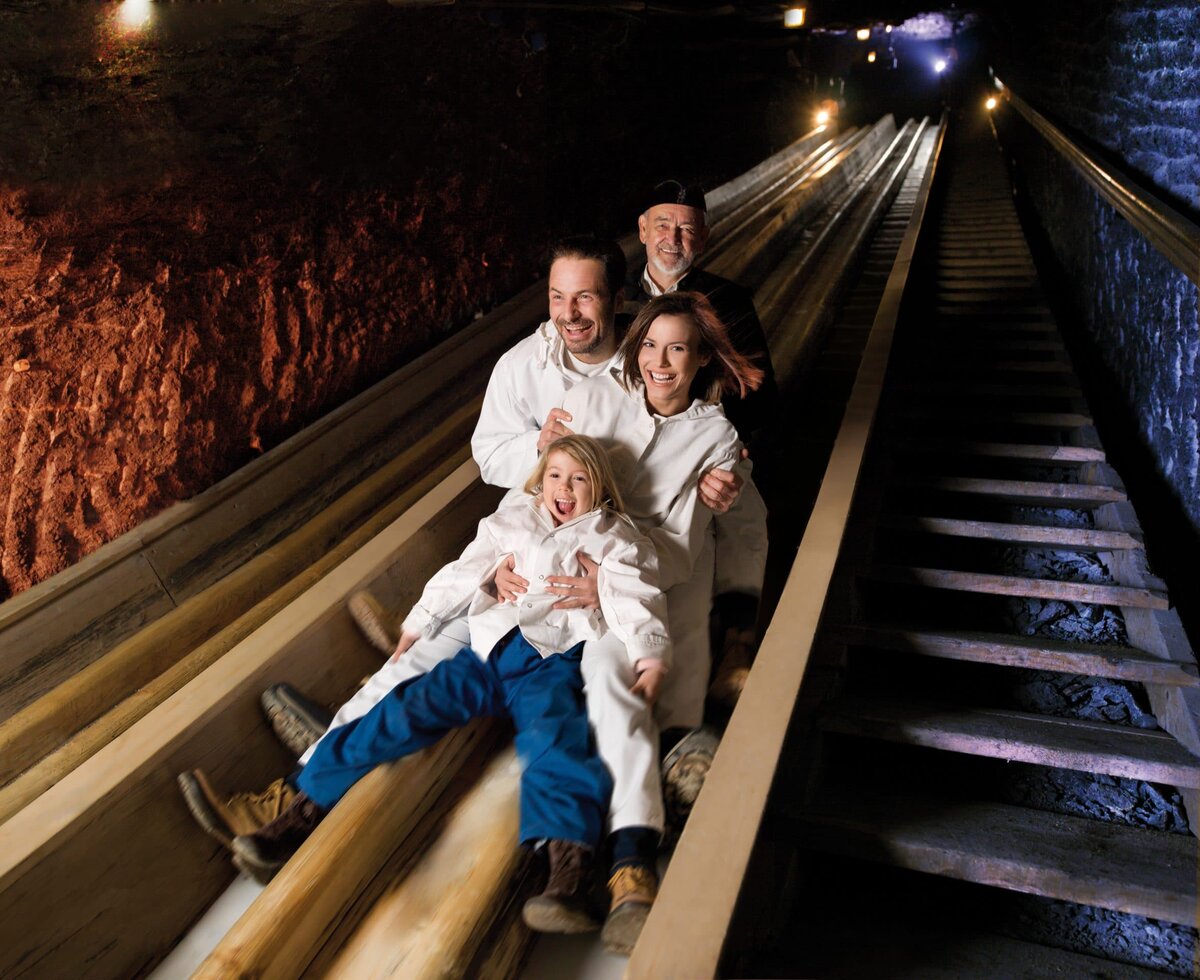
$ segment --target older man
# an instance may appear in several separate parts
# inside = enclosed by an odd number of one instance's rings
[[[727,395],[723,401],[724,411],[748,447],[770,421],[779,397],[766,338],[749,289],[695,266],[704,251],[710,236],[704,193],[699,186],[670,179],[656,183],[647,196],[638,223],[639,237],[645,248],[646,264],[627,281],[625,312],[636,312],[650,298],[674,291],[692,290],[704,293],[717,311],[735,348],[766,372],[762,385],[742,399]],[[745,682],[753,652],[763,556],[748,553],[735,531],[744,514],[736,513],[715,521],[716,544],[714,600],[723,640],[710,696],[729,705],[735,704]],[[740,509],[765,509],[757,489],[750,482],[736,505]],[[683,744],[684,750],[701,750],[706,741],[710,751],[715,748],[715,738],[702,732]]]
[[[636,312],[648,299],[669,292],[689,290],[705,293],[726,327],[734,347],[766,372],[761,387],[743,399],[727,395],[722,406],[745,444],[751,444],[755,435],[769,422],[777,400],[777,389],[765,333],[755,310],[750,290],[696,266],[710,238],[704,193],[697,185],[687,185],[673,179],[657,183],[647,196],[638,223],[639,237],[645,248],[646,263],[640,269],[637,263],[625,289],[625,312]]]

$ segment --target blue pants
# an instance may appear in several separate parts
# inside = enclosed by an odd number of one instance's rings
[[[522,765],[520,832],[522,842],[550,839],[568,840],[595,848],[600,840],[612,789],[610,774],[597,755],[584,704],[580,666],[582,643],[563,653],[543,657],[515,630],[498,643],[485,662],[469,646],[424,674],[396,687],[366,715],[326,734],[295,780],[299,788],[321,807],[330,809],[356,781],[382,762],[398,759],[436,742],[447,732],[481,716],[510,716],[516,729],[515,743]]]

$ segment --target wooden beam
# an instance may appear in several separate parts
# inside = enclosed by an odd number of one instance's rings
[[[817,500],[773,620],[764,637],[755,664],[687,824],[627,970],[630,980],[715,976],[813,642],[846,525],[849,509],[879,402],[894,331],[945,130],[943,126],[927,137],[933,141],[916,203],[877,314]]]
[[[1086,645],[1045,637],[1019,637],[1003,634],[933,629],[905,626],[842,626],[830,627],[831,638],[842,643],[911,653],[934,658],[958,660],[1122,679],[1146,683],[1185,687],[1200,687],[1200,669],[1196,664],[1169,660],[1147,650],[1115,645]]]
[[[830,704],[822,713],[820,727],[829,731],[942,750],[1200,789],[1200,759],[1189,753],[1171,734],[1106,723],[996,709],[849,698]]]
[[[865,572],[863,577],[876,581],[941,589],[1010,596],[1019,596],[1116,606],[1161,609],[1170,608],[1167,596],[1160,591],[1124,586],[1068,582],[1056,580],[909,566],[875,566]]]
[[[948,536],[974,538],[1033,547],[1041,547],[1073,551],[1094,552],[1130,549],[1143,550],[1145,545],[1140,540],[1124,532],[1097,531],[1084,528],[1050,527],[1042,525],[1026,525],[909,515],[883,515],[879,523],[882,528]]]
[[[326,975],[356,980],[363,977],[441,980],[445,976],[463,975],[490,926],[505,905],[506,894],[523,857],[518,841],[520,765],[511,747],[494,758],[478,784],[457,804],[441,831],[411,871],[373,907],[331,965]]]
[[[246,562],[208,589],[179,606],[80,671],[0,725],[0,785],[6,783],[79,731],[154,681],[198,646],[206,651],[198,659],[204,666],[233,646],[285,603],[397,518],[399,514],[467,457],[463,444],[473,426],[482,399],[477,397],[436,427],[422,440],[330,505],[288,537]],[[417,475],[435,449],[443,460],[436,469],[437,479]],[[159,702],[140,697],[139,702],[149,707]],[[272,592],[282,587],[284,595],[272,601]],[[315,558],[317,573],[304,574]],[[109,737],[123,729],[104,726]],[[164,696],[174,689],[154,684]],[[287,581],[298,577],[299,584],[288,588]],[[195,675],[175,672],[183,681]],[[136,712],[125,716],[131,720],[140,717]]]
[[[4,724],[0,724],[0,780],[9,779],[13,770],[25,759],[38,759],[34,764],[0,788],[0,824],[14,814],[202,672],[271,617],[400,516],[405,511],[464,462],[453,457],[427,473],[326,554],[207,641],[179,657],[167,669],[138,686],[134,692],[69,737],[62,737],[78,723],[80,708],[71,701],[93,681],[117,695],[129,677],[108,678],[101,673],[106,666],[119,674],[131,667],[125,659],[113,663],[106,657],[82,672],[79,680],[56,689]],[[162,636],[157,623],[148,629],[147,643]]]
[[[1194,926],[1196,921],[1197,847],[1193,837],[1013,806],[878,793],[849,795],[826,791],[807,809],[794,830],[803,846],[886,863],[895,866]]]
[[[233,871],[215,841],[198,832],[179,796],[173,774],[196,765],[210,770],[219,785],[237,789],[258,786],[286,770],[287,760],[262,721],[257,699],[266,684],[286,680],[320,697],[341,697],[379,658],[362,644],[343,605],[349,594],[373,583],[399,562],[412,581],[422,582],[451,555],[486,507],[463,497],[479,479],[473,462],[461,466],[397,520],[202,673],[0,827],[0,975],[17,976],[22,964],[35,963],[45,976],[130,975],[157,961],[226,884]]]
[[[460,767],[493,751],[499,734],[495,722],[478,722],[448,735],[436,745],[406,759],[380,767],[358,782],[333,810],[212,951],[193,976],[194,980],[221,980],[233,976],[286,980],[299,976],[320,947],[323,937],[398,848],[408,848],[414,857],[426,840],[418,831],[423,816],[447,806],[442,797],[447,784]],[[505,859],[511,859],[516,848],[506,848]],[[504,814],[495,815],[503,828]]]

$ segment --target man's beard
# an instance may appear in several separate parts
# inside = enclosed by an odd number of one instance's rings
[[[602,331],[595,330],[595,321],[588,319],[580,319],[576,321],[569,321],[559,317],[555,322],[566,345],[569,353],[587,355],[595,352],[603,345]],[[570,342],[562,332],[565,327],[590,331],[594,330],[591,339],[580,342]]]
[[[655,248],[649,259],[650,264],[661,274],[674,278],[682,277],[691,267],[694,260],[683,252],[673,254],[664,253]],[[668,265],[667,259],[675,259]]]

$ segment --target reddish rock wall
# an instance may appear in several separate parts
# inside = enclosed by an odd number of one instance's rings
[[[200,491],[377,380],[534,277],[542,248],[555,235],[591,227],[613,233],[632,227],[632,205],[645,181],[684,162],[712,180],[734,172],[800,133],[807,116],[779,108],[789,95],[785,53],[702,53],[680,29],[618,18],[453,10],[403,11],[384,5],[289,0],[270,4],[153,4],[140,28],[121,26],[130,4],[30,4],[0,9],[0,147],[0,600],[58,571],[161,509]]]

